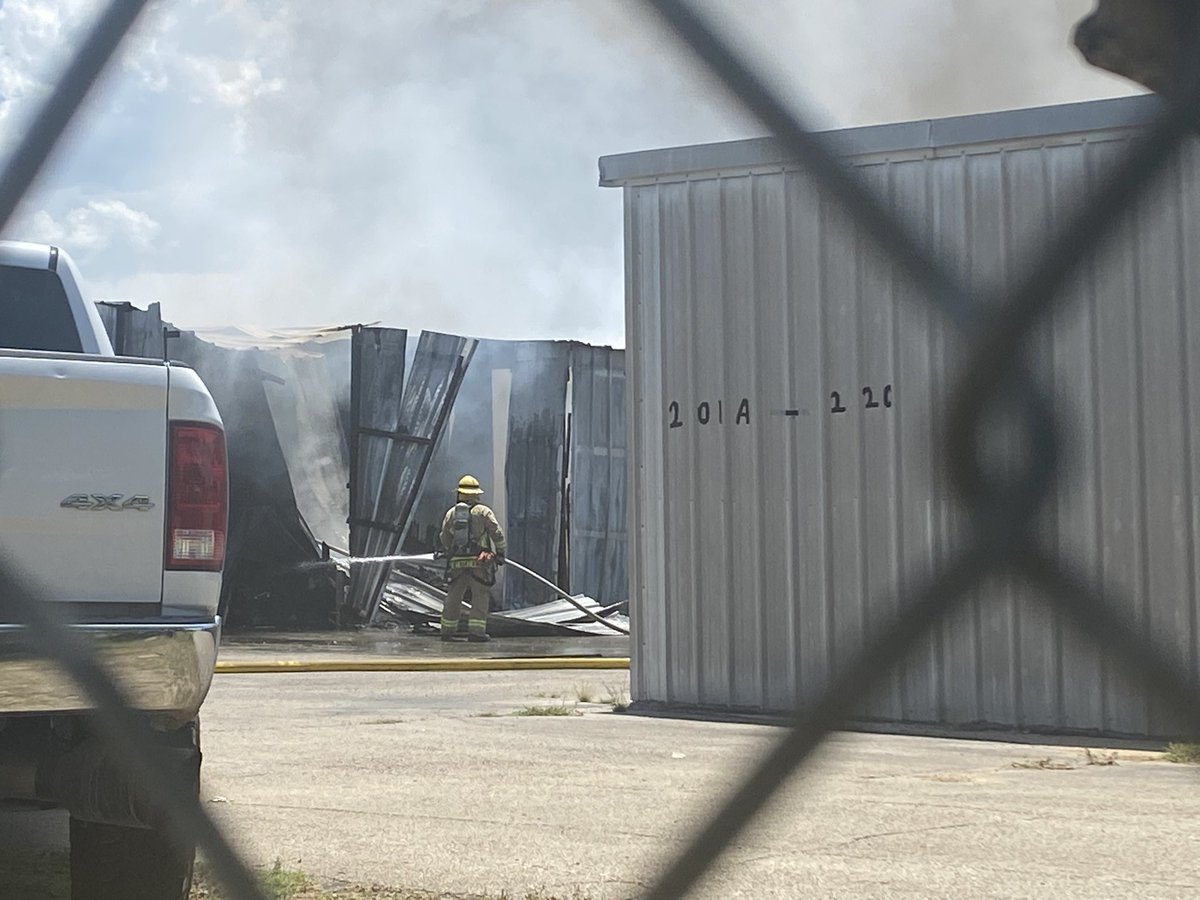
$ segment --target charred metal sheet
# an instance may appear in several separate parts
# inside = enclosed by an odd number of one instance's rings
[[[95,304],[116,355],[120,356],[165,359],[166,329],[162,320],[160,305],[152,302],[145,311],[128,302],[105,301]]]
[[[272,350],[256,352],[265,393],[290,478],[296,505],[309,531],[323,544],[343,549],[349,546],[349,502],[347,488],[349,480],[349,454],[347,428],[350,401],[351,335],[343,330],[341,339],[284,346]]]
[[[511,391],[512,374],[517,365],[518,341],[481,340],[476,348],[428,470],[427,487],[418,502],[412,525],[405,541],[405,552],[423,553],[436,551],[442,516],[455,499],[455,486],[462,475],[470,473],[481,479],[485,492],[485,502],[492,507],[502,524],[507,528],[506,491],[503,477],[508,435],[508,402]]]
[[[623,351],[574,343],[570,349],[569,442],[567,543],[569,560],[567,590],[617,603],[628,599],[628,572],[627,568],[625,371]]]
[[[566,398],[569,344],[540,342],[520,345],[513,374],[509,414],[509,433],[505,471],[507,502],[507,533],[510,555],[557,584],[563,567],[559,552],[565,552],[562,535],[566,446],[565,442]],[[510,609],[541,604],[553,598],[550,589],[506,578],[503,606]]]
[[[396,329],[372,327],[356,330],[352,337],[350,418],[351,422],[350,505],[350,552],[356,556],[366,556],[371,523],[380,522],[385,528],[391,525],[379,518],[378,506],[384,473],[392,442],[388,436],[399,431],[405,366],[407,331]]]
[[[481,341],[430,469],[431,489],[421,504],[404,546],[407,553],[428,552],[436,548],[436,533],[446,507],[453,502],[453,483],[467,471],[483,479],[488,501],[508,533],[512,557],[522,559],[563,589],[598,597],[612,604],[627,599],[625,468],[624,352],[610,348],[553,342]],[[504,609],[518,609],[550,600],[552,593],[519,576],[503,572],[496,590],[497,605]]]
[[[254,462],[260,473],[232,473],[243,481],[276,471],[252,493],[234,498],[238,532],[257,546],[259,533],[271,534],[289,560],[305,546],[304,559],[320,554],[321,544],[359,557],[431,551],[458,477],[468,471],[484,480],[488,500],[508,532],[511,552],[564,589],[615,604],[626,600],[624,367],[622,351],[565,342],[483,341],[476,344],[446,413],[420,391],[442,390],[463,338],[430,335],[410,344],[403,329],[330,325],[307,329],[211,328],[182,333],[162,324],[157,305],[143,311],[124,303],[105,303],[99,307],[117,352],[161,356],[164,330],[168,356],[196,366],[204,378],[220,385],[218,403],[229,422],[252,422],[249,434],[232,425],[230,443],[246,449],[235,457],[252,460],[276,447],[283,466]],[[499,609],[535,608],[553,599],[553,593],[530,580],[502,569],[494,595]],[[381,574],[358,571],[348,604],[353,618],[369,617]],[[444,418],[439,441],[409,417],[420,401],[429,416]],[[409,398],[405,388],[406,371],[428,370],[414,376],[426,386]],[[277,561],[255,551],[255,569],[278,570]],[[235,563],[234,581],[250,570]],[[255,581],[255,597],[269,594]]]
[[[524,637],[593,634],[611,637],[613,630],[600,623],[589,620],[576,608],[562,599],[521,609],[489,613],[487,631],[496,637]],[[421,578],[398,566],[390,575],[379,605],[379,617],[383,620],[406,624],[416,631],[433,631],[439,629],[445,595],[443,591],[423,579],[429,573],[423,570]],[[622,609],[602,606],[590,597],[577,596],[576,600],[587,609],[628,629],[628,616]]]
[[[225,423],[228,451],[230,487],[230,524],[222,605],[235,623],[308,624],[325,619],[322,613],[307,609],[297,598],[308,590],[309,575],[292,571],[295,563],[319,557],[318,542],[301,516],[296,500],[296,492],[264,383],[264,353],[254,350],[235,350],[216,346],[185,331],[168,342],[168,356],[195,369],[209,389]]]
[[[325,330],[247,333],[181,331],[162,321],[158,303],[144,310],[124,302],[100,302],[96,306],[115,350],[120,355],[167,359],[195,368],[209,389],[225,423],[230,475],[230,521],[221,609],[229,626],[266,624],[295,626],[328,625],[335,606],[335,590],[323,573],[296,567],[320,556],[319,543],[338,539],[337,499],[329,495],[328,483],[340,481],[344,495],[346,461],[327,449],[345,433],[339,415],[329,410],[340,383],[348,399],[348,353],[336,349],[347,344],[345,337]],[[345,501],[341,501],[340,528],[345,532]],[[271,349],[258,349],[252,339]]]
[[[352,374],[353,459],[350,535],[352,556],[375,557],[395,554],[407,529],[431,458],[477,343],[469,338],[428,332],[422,332],[402,394],[395,373],[403,368],[404,344],[387,329],[363,329],[354,336],[358,344]],[[366,622],[373,618],[391,568],[387,563],[355,567],[351,576],[349,605]]]
[[[526,548],[520,533],[514,534],[514,523],[509,498],[513,496],[517,515],[522,515],[528,506],[519,495],[531,481],[523,476],[510,485],[506,472],[514,467],[523,474],[527,467],[528,430],[518,431],[515,444],[511,443],[512,411],[521,422],[529,418],[531,409],[545,407],[548,393],[554,414],[562,410],[561,386],[565,384],[565,355],[560,365],[543,366],[542,361],[557,345],[545,342],[480,340],[456,400],[444,434],[430,464],[428,479],[430,487],[418,504],[413,523],[404,543],[406,552],[430,552],[436,549],[442,516],[455,499],[454,486],[461,475],[469,473],[481,478],[485,491],[485,502],[491,506],[510,538],[510,547]],[[527,583],[500,570],[494,602],[501,608],[518,607],[537,600],[524,594]],[[552,467],[530,478],[551,478],[550,491],[557,490],[559,467]],[[542,459],[562,453],[562,432],[552,430],[556,449],[547,453],[543,442]],[[543,563],[551,566],[545,573],[552,579],[557,578],[557,558],[550,552]],[[557,388],[547,391],[546,378]],[[557,514],[557,503],[547,506]]]

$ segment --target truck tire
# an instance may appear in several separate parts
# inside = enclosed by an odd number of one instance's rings
[[[162,830],[83,821],[72,816],[70,820],[70,864],[71,900],[187,900],[191,892],[195,855],[194,841],[182,847]],[[173,743],[200,749],[200,727],[198,718],[168,738]],[[195,791],[200,794],[199,764],[197,760]]]
[[[194,846],[179,848],[158,830],[84,822],[72,817],[70,821],[71,900],[185,900],[190,895],[195,851]]]

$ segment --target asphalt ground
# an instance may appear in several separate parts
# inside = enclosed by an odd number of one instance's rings
[[[203,713],[205,803],[252,863],[301,869],[328,886],[374,883],[442,892],[601,898],[635,897],[781,731],[768,725],[669,719],[613,711],[628,684],[626,672],[540,672],[219,674]],[[782,787],[767,814],[742,836],[695,897],[1166,898],[1200,897],[1200,768],[1170,763],[1148,752],[874,734],[837,734],[828,741],[812,772]],[[0,814],[1,843],[65,847],[65,818],[58,812]],[[517,715],[550,710],[570,715]]]

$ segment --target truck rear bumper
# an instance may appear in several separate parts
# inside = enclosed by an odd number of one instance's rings
[[[221,619],[217,617],[210,621],[182,623],[103,623],[71,626],[90,639],[102,663],[136,708],[184,723],[197,713],[211,685],[220,637]],[[25,626],[0,624],[0,714],[30,713],[37,714],[80,712],[93,707],[85,692],[60,670],[56,663],[33,653],[24,634]]]

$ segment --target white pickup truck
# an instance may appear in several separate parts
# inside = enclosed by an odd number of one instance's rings
[[[210,394],[193,369],[165,362],[116,357],[93,304],[84,298],[75,266],[64,251],[45,245],[0,241],[0,546],[46,601],[60,605],[89,637],[115,679],[154,727],[183,771],[199,785],[200,758],[198,714],[214,672],[221,625],[218,610],[227,526],[228,495],[225,438],[221,420]],[[0,805],[28,803],[65,808],[70,814],[72,900],[180,900],[190,892],[194,847],[180,847],[167,839],[159,820],[87,726],[88,697],[50,663],[29,651],[19,624],[0,622]]]

